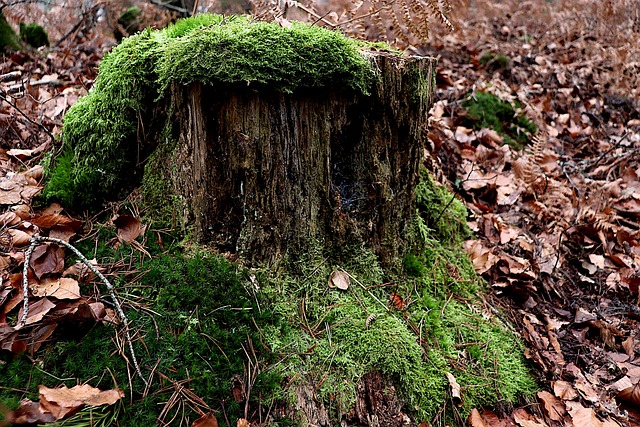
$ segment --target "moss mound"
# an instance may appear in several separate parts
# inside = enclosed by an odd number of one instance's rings
[[[8,50],[16,51],[21,49],[20,39],[11,26],[7,21],[3,13],[0,13],[0,53],[4,53]]]
[[[181,381],[217,413],[221,425],[234,425],[244,414],[244,402],[235,400],[233,392],[246,377],[247,353],[260,368],[251,392],[249,409],[295,407],[297,386],[312,385],[326,408],[334,425],[353,407],[359,380],[372,371],[380,372],[392,381],[405,412],[419,422],[443,415],[446,422],[455,424],[456,417],[465,418],[473,407],[507,405],[538,391],[522,356],[523,344],[485,307],[478,293],[483,287],[460,243],[469,232],[465,224],[466,210],[446,189],[436,186],[424,171],[418,197],[414,229],[414,244],[402,267],[383,269],[372,252],[361,246],[347,246],[328,253],[319,243],[315,250],[285,259],[277,266],[249,271],[210,252],[186,250],[165,235],[162,248],[157,243],[156,231],[150,231],[147,248],[153,258],[134,262],[144,275],[133,274],[115,281],[120,294],[143,304],[146,310],[129,309],[127,315],[143,341],[136,342],[136,351],[146,373],[154,367],[168,379],[156,379],[144,400],[138,393],[145,387],[135,375],[131,391],[125,360],[114,356],[111,326],[93,326],[88,332],[70,324],[51,345],[43,348],[35,360],[0,355],[0,377],[7,379],[0,394],[3,405],[15,407],[23,397],[37,398],[37,385],[57,386],[64,382],[69,386],[92,379],[91,385],[104,388],[123,387],[128,395],[133,392],[133,404],[104,416],[117,417],[119,426],[156,425],[159,414],[174,391],[170,381]],[[80,243],[80,251],[108,261],[132,255],[126,244],[117,249],[88,240]],[[447,396],[448,381],[445,373],[451,373],[462,387],[463,406],[453,411]],[[327,279],[336,268],[348,272],[352,283],[346,291],[328,287]],[[193,411],[175,406],[164,418],[183,417],[185,426],[199,416]],[[305,418],[295,413],[288,419],[273,420],[301,426]],[[115,233],[103,228],[97,240],[106,243]],[[14,390],[28,390],[27,395]]]
[[[184,84],[199,81],[212,85],[248,84],[256,88],[292,92],[300,89],[341,86],[366,94],[373,80],[373,70],[358,50],[358,43],[338,33],[300,23],[293,23],[290,29],[273,23],[253,22],[246,18],[203,14],[180,21],[166,29],[155,31],[148,29],[126,39],[103,59],[94,88],[74,105],[65,117],[63,129],[63,151],[54,168],[48,172],[50,178],[43,197],[61,201],[68,207],[86,208],[95,206],[105,199],[114,199],[125,189],[139,183],[142,163],[154,148],[141,145],[137,137],[139,119],[151,114],[147,108],[164,95],[167,87],[173,82]]]
[[[527,142],[529,137],[537,132],[537,126],[523,115],[519,114],[510,103],[503,101],[495,95],[485,92],[477,92],[468,97],[470,98],[461,105],[468,111],[464,121],[465,125],[479,130],[485,128],[493,129],[504,137],[504,142],[517,149],[522,149]],[[519,109],[523,108],[520,104],[516,102],[515,107]]]
[[[23,24],[25,23],[20,23],[20,37],[29,45],[35,48],[38,48],[42,46],[50,46],[48,35],[43,27],[35,23]]]

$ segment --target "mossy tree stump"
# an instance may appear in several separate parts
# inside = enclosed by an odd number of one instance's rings
[[[211,243],[249,259],[258,260],[272,259],[311,240],[331,245],[357,241],[367,243],[386,262],[398,255],[405,245],[412,216],[412,207],[427,126],[427,115],[430,107],[435,60],[429,58],[407,57],[382,53],[366,53],[377,74],[370,95],[332,87],[297,90],[289,94],[267,88],[256,90],[246,84],[212,87],[196,81],[186,86],[176,83],[171,86],[170,102],[173,108],[177,146],[165,168],[172,183],[172,192],[183,197],[186,207],[186,222],[193,222],[198,240]]]

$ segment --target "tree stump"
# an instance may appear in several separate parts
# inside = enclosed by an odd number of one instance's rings
[[[413,217],[412,206],[427,129],[428,112],[433,102],[432,92],[435,75],[435,58],[405,57],[383,53],[365,53],[379,74],[370,95],[330,88],[297,90],[290,94],[264,89],[256,90],[245,85],[211,86],[196,82],[186,86],[174,83],[171,88],[170,100],[173,110],[178,143],[168,170],[173,192],[182,196],[186,207],[185,222],[193,222],[197,239],[255,261],[274,259],[293,248],[300,249],[313,241],[329,246],[360,242],[368,244],[385,263],[402,252]]]

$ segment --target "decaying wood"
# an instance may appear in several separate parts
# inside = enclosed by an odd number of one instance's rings
[[[185,219],[195,224],[195,232],[198,239],[253,260],[268,260],[313,241],[328,245],[342,245],[352,242],[365,242],[386,262],[402,252],[412,217],[412,206],[427,125],[435,66],[435,59],[376,54],[369,58],[380,75],[369,96],[338,88],[298,90],[291,95],[245,85],[213,87],[197,83],[186,86],[174,84],[170,97],[178,142],[176,151],[167,167],[174,193],[182,197],[186,208]]]

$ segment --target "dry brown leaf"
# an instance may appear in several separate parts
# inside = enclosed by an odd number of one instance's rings
[[[484,420],[477,409],[474,408],[469,416],[468,421],[469,426],[472,427],[488,427]]]
[[[341,270],[334,270],[330,276],[328,282],[328,286],[331,288],[335,287],[342,290],[347,290],[350,284],[350,279],[349,275],[345,272]]]
[[[11,211],[8,211],[0,215],[0,226],[5,227],[12,227],[17,225],[21,223],[23,221],[22,220],[16,213]]]
[[[32,233],[28,233],[21,230],[15,229],[9,229],[8,232],[11,237],[11,242],[13,246],[18,247],[29,245]]]
[[[536,417],[529,413],[525,410],[521,408],[517,408],[519,409],[514,410],[513,415],[515,421],[519,426],[524,427],[547,427],[547,424],[542,421],[537,419]]]
[[[4,177],[0,182],[0,205],[12,205],[20,203],[22,200],[21,191],[22,193],[22,186]]]
[[[56,418],[50,413],[43,413],[38,402],[33,402],[28,399],[24,399],[20,404],[20,406],[15,410],[7,414],[7,421],[16,424],[46,424],[55,422]]]
[[[80,296],[80,288],[78,282],[72,278],[66,278],[47,278],[43,280],[43,282],[31,287],[34,296],[41,297],[51,297],[59,299],[78,299]]]
[[[64,266],[64,249],[54,244],[46,244],[36,247],[32,254],[30,265],[38,279],[47,274],[63,272]]]
[[[65,226],[70,227],[75,230],[79,230],[83,225],[82,221],[75,220],[64,215],[58,213],[49,214],[33,217],[29,221],[43,230],[47,230],[59,226]]]
[[[564,403],[557,398],[552,394],[546,391],[542,391],[537,393],[538,398],[544,403],[544,407],[547,414],[550,419],[556,421],[561,421],[566,413],[566,409]]]
[[[26,325],[32,324],[40,321],[49,311],[55,307],[55,304],[48,299],[44,298],[34,302],[29,302],[29,307],[28,316],[26,320]],[[23,309],[22,306],[17,317],[21,320],[23,313]]]
[[[75,386],[71,388],[64,386],[60,388],[50,388],[40,385],[38,388],[41,398],[45,398],[48,402],[57,404],[62,407],[78,407],[85,404],[91,406],[111,405],[115,403],[124,396],[124,391],[117,389],[112,389],[103,391],[87,384]]]
[[[451,373],[446,373],[449,384],[452,400],[458,406],[462,404],[461,392],[461,388],[459,384],[455,378]]]
[[[394,308],[398,310],[403,310],[405,306],[405,302],[401,295],[395,292],[392,292],[389,297],[390,300]]]
[[[635,354],[635,340],[633,336],[629,336],[627,339],[622,342],[622,346],[626,353],[629,357],[631,359],[633,359]]]
[[[250,422],[247,420],[243,418],[239,418],[237,422],[237,427],[250,427]]]
[[[553,390],[555,395],[559,398],[566,401],[573,400],[578,398],[578,393],[573,387],[571,383],[561,380],[559,380],[552,383]]]
[[[618,399],[634,405],[640,405],[640,387],[639,383],[634,385],[626,388],[620,391],[616,396]]]
[[[57,327],[57,324],[53,323],[53,324],[42,325],[36,328],[30,333],[29,338],[29,343],[27,349],[31,354],[35,353],[53,333]]]
[[[194,421],[191,427],[218,427],[218,423],[216,418],[213,413],[214,412],[210,412],[206,414],[205,414],[199,418]]]
[[[113,220],[114,223],[117,228],[117,234],[120,240],[128,244],[130,244],[138,238],[143,231],[143,227],[138,219],[130,215],[125,214],[119,216]]]
[[[598,419],[596,414],[593,408],[585,408],[580,402],[570,401],[566,402],[566,406],[567,410],[571,416],[573,423],[577,427],[603,427],[602,422]]]
[[[56,226],[49,231],[49,237],[59,239],[68,242],[77,234],[75,230],[68,226]]]

